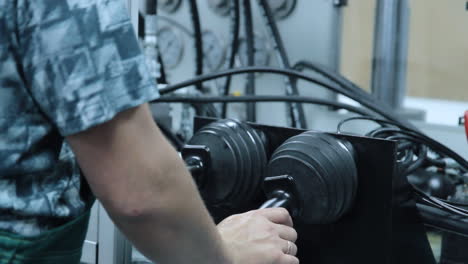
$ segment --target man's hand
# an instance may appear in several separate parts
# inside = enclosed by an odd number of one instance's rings
[[[294,244],[297,238],[297,233],[293,228],[292,220],[286,209],[280,208],[271,208],[252,211],[243,214],[235,215],[227,218],[218,225],[218,228],[229,252],[234,264],[296,264],[300,262],[295,256],[297,252],[297,246]]]

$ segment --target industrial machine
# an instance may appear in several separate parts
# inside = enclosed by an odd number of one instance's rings
[[[195,123],[196,131],[189,143],[182,152],[187,164],[193,164],[193,160],[198,160],[204,172],[196,178],[205,202],[215,219],[221,220],[227,215],[260,207],[283,207],[288,209],[293,217],[300,238],[298,242],[300,263],[389,263],[391,255],[392,231],[392,181],[395,169],[395,143],[354,136],[244,123],[233,120],[225,120],[197,119]],[[191,167],[191,172],[201,172],[198,168]],[[378,149],[380,155],[372,155]],[[247,173],[251,169],[255,169],[255,173]],[[230,169],[219,170],[223,166]],[[363,166],[368,163],[375,166]]]
[[[425,225],[444,229],[442,259],[453,260],[464,262],[465,258],[462,252],[457,250],[466,240],[468,221],[464,215],[466,210],[454,206],[464,202],[459,200],[455,203],[429,195],[434,187],[421,191],[414,180],[408,181],[406,177],[419,161],[409,162],[403,149],[406,143],[393,141],[399,137],[414,140],[419,136],[402,136],[413,134],[395,127],[383,127],[374,130],[365,137],[340,133],[327,133],[290,128],[267,126],[227,119],[221,120],[198,118],[195,122],[195,134],[182,151],[182,155],[194,177],[202,195],[215,220],[221,220],[229,215],[260,207],[283,207],[289,210],[295,221],[300,237],[298,245],[302,249],[298,256],[303,263],[436,263],[426,236]],[[390,140],[375,139],[380,133],[394,133],[398,135],[387,136]],[[425,157],[426,162],[438,162]],[[458,196],[465,197],[461,191]]]

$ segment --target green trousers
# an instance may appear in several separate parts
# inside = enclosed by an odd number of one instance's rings
[[[27,238],[16,235],[0,232],[0,264],[76,264],[80,263],[82,249],[88,226],[90,213],[89,211],[69,223],[46,232],[37,237]]]

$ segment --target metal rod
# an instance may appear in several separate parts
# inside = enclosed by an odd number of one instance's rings
[[[290,212],[294,211],[293,210],[292,206],[293,206],[292,200],[293,201],[291,194],[287,192],[281,190],[277,190],[270,195],[270,199],[268,200],[260,206],[260,209],[269,208],[279,208],[279,207],[287,209]]]
[[[407,0],[378,0],[376,9],[373,60],[372,83],[372,92],[376,98],[395,109],[401,109],[404,97],[406,93],[406,78],[408,39],[409,13],[409,6]]]

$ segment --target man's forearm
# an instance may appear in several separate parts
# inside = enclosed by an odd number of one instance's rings
[[[168,163],[168,167],[173,167],[163,176],[169,179],[166,190],[154,191],[157,187],[151,188],[152,179],[147,179],[143,184],[143,178],[156,176],[150,172],[142,178],[142,184],[147,186],[147,191],[154,193],[147,196],[147,200],[140,202],[149,204],[138,208],[149,208],[129,215],[122,215],[118,213],[110,213],[115,222],[128,238],[132,240],[139,250],[152,259],[162,263],[210,263],[217,264],[228,263],[221,239],[198,194],[193,183],[181,161],[174,159]],[[151,204],[155,206],[152,209]]]
[[[193,181],[181,159],[156,126],[146,105],[119,114],[114,120],[79,134],[67,138],[94,193],[120,228],[146,256],[163,264],[209,263],[218,264],[227,262],[221,239],[212,220],[203,204]]]

